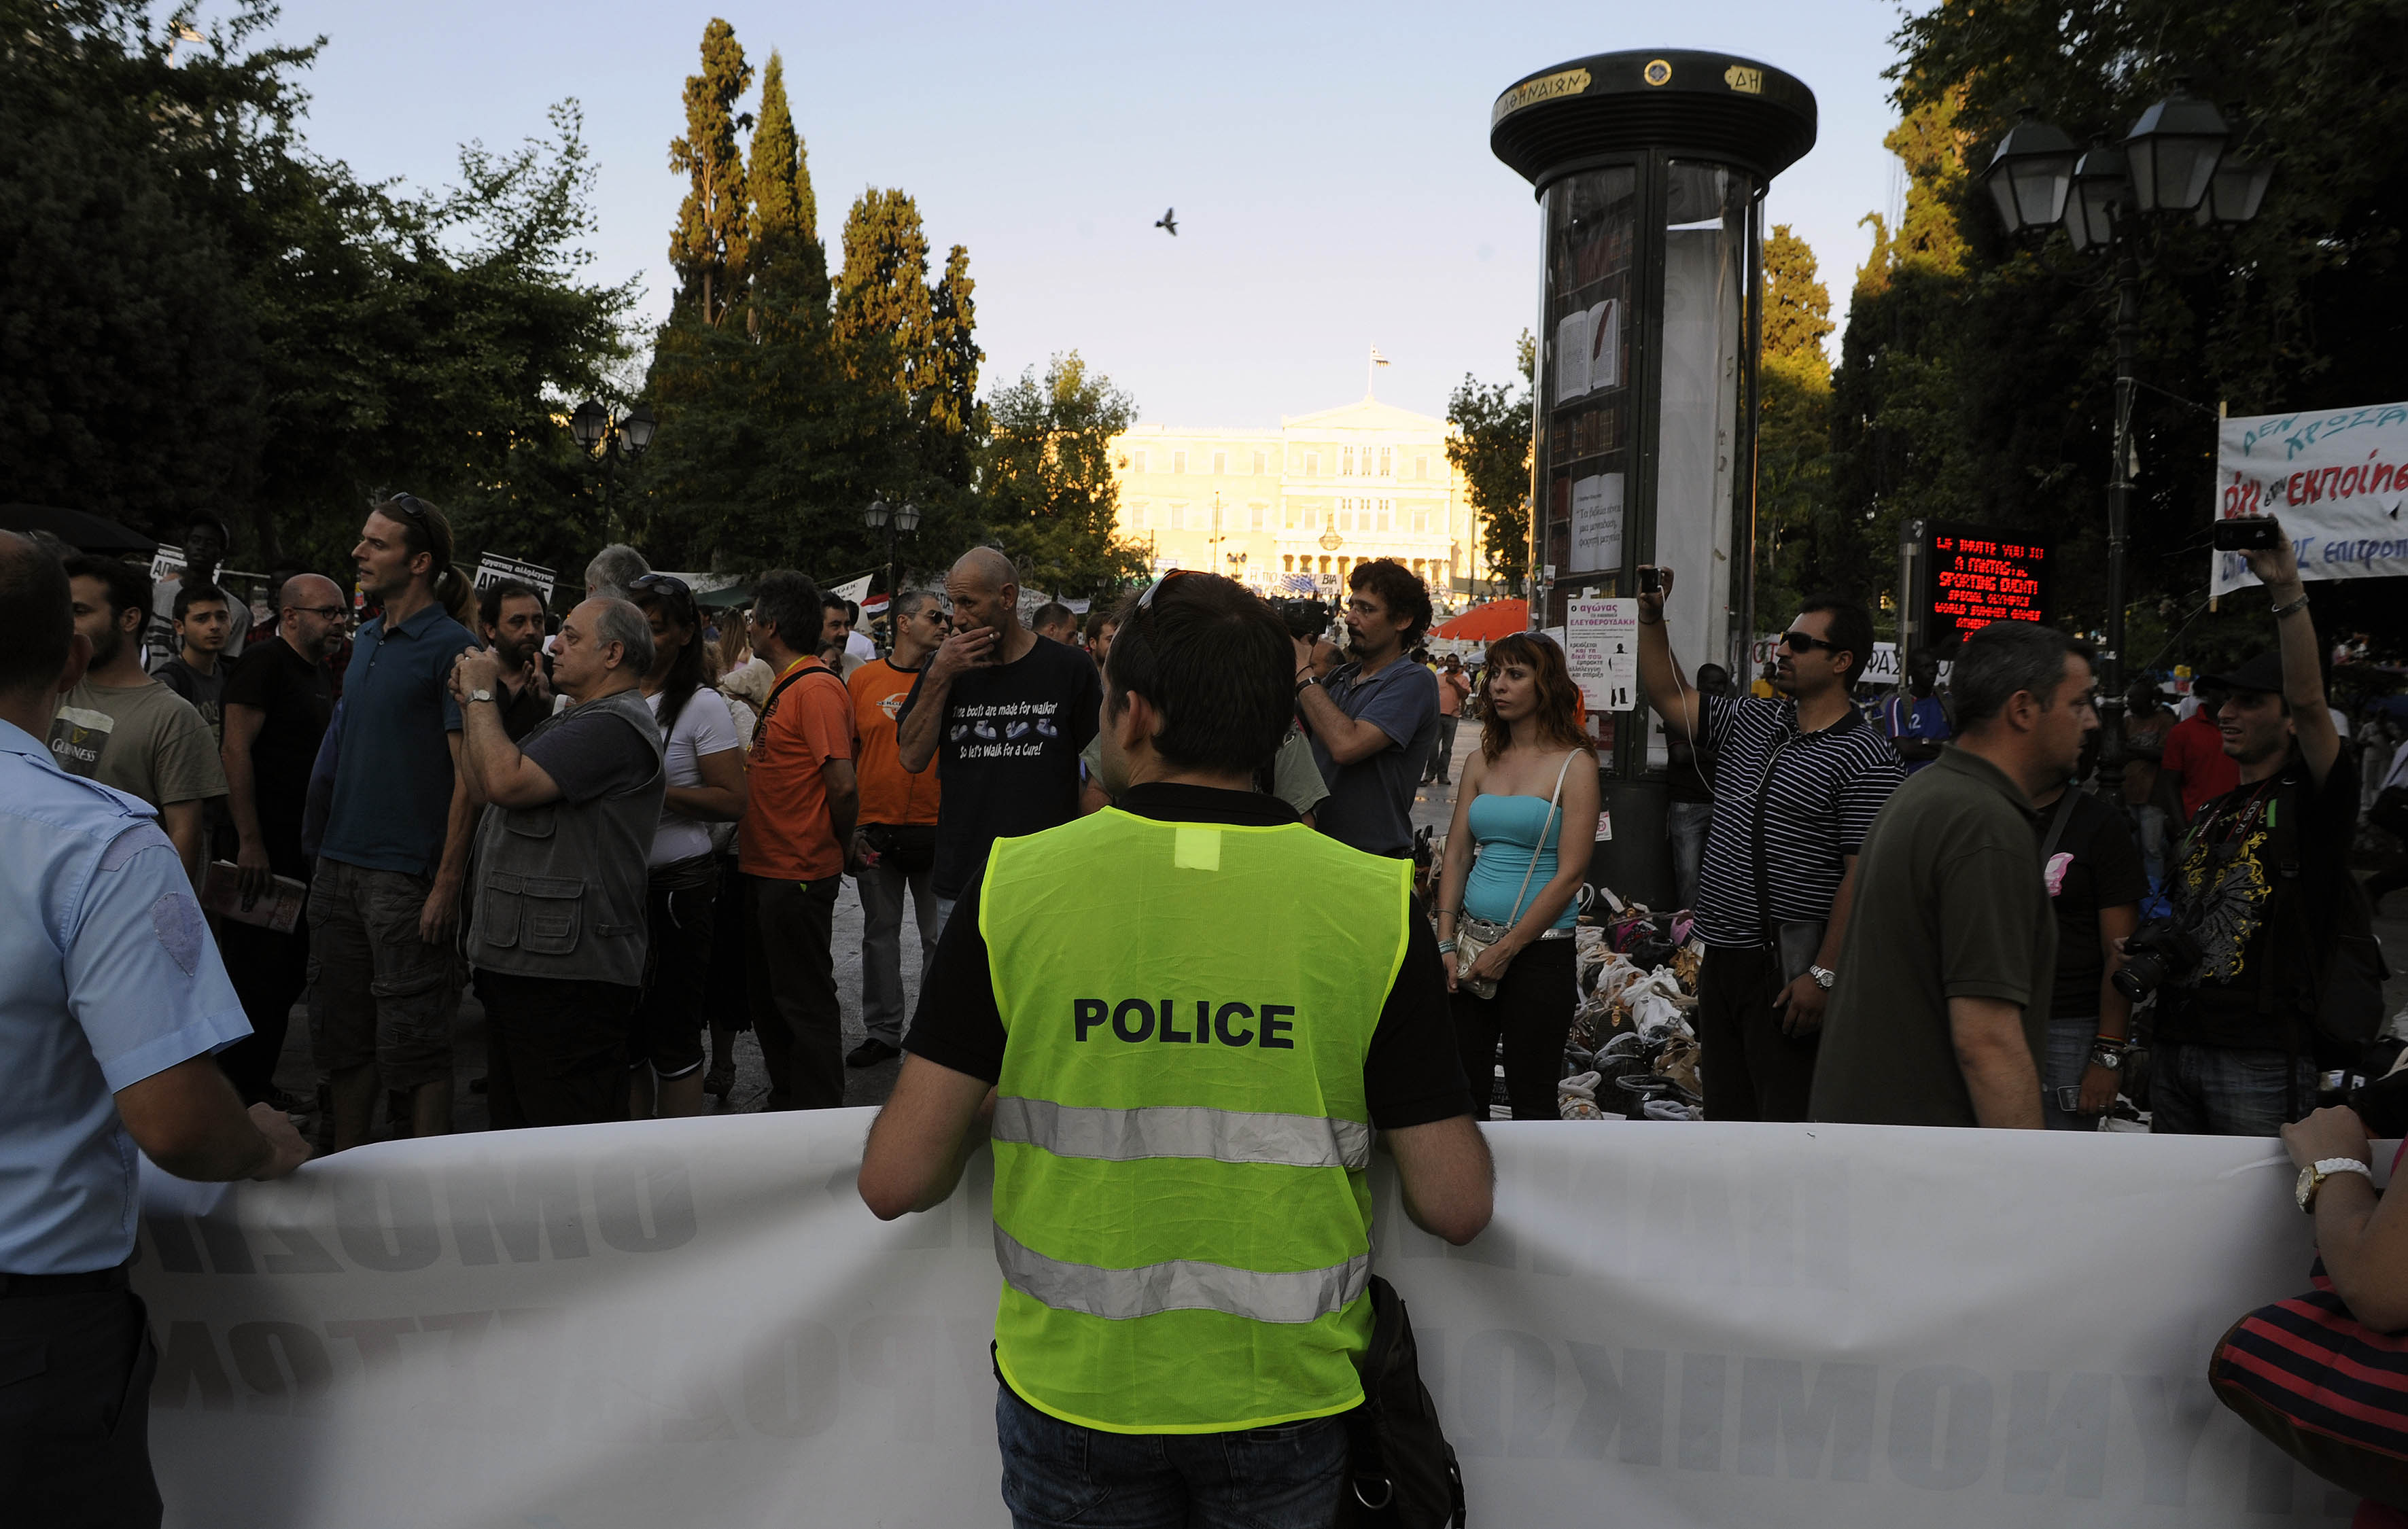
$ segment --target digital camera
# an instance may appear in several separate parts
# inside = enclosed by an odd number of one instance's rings
[[[1333,623],[1334,614],[1329,603],[1319,598],[1274,597],[1269,602],[1292,636],[1297,640],[1310,641],[1326,636]]]
[[[2159,919],[2143,925],[2126,940],[2124,964],[2112,977],[2115,989],[2135,1005],[2145,1000],[2171,978],[2195,971],[2203,956],[2202,947],[2189,930],[2172,919]]]

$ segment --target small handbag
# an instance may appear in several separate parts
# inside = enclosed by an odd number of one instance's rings
[[[1525,910],[1523,900],[1535,867],[1540,849],[1544,846],[1553,824],[1568,766],[1582,750],[1574,750],[1568,754],[1559,770],[1540,836],[1534,843],[1527,868],[1514,900],[1512,916],[1501,923],[1458,912],[1455,935],[1458,974],[1468,972],[1480,954],[1505,937]],[[1459,977],[1458,983],[1482,1000],[1494,998],[1498,990],[1498,979],[1488,978],[1474,979]]]

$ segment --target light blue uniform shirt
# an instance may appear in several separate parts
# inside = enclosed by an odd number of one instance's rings
[[[113,1267],[130,1258],[135,1243],[136,1150],[115,1110],[113,1092],[239,1039],[251,1032],[177,852],[146,803],[58,769],[43,741],[0,721],[0,1272],[33,1275],[77,1273]]]

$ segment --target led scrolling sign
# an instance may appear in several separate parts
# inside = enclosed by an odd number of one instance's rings
[[[1998,621],[2044,622],[2046,618],[2046,593],[2052,550],[2043,543],[1966,526],[1936,524],[1929,528],[1929,618],[1927,640],[1943,650],[1981,627]]]

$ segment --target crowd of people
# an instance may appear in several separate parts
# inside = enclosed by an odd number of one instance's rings
[[[442,510],[405,493],[370,509],[353,552],[352,587],[294,570],[255,611],[211,581],[225,529],[196,522],[176,577],[0,536],[0,865],[16,942],[0,1043],[28,1085],[0,1134],[55,1171],[0,1183],[0,1264],[8,1286],[88,1303],[58,1385],[121,1383],[149,1341],[126,1314],[133,1141],[167,1172],[206,1180],[286,1174],[309,1156],[373,1139],[453,1129],[455,1035],[464,991],[482,1006],[491,1122],[507,1129],[694,1115],[731,1093],[737,1035],[756,1034],[772,1111],[840,1106],[849,1071],[904,1059],[862,1167],[862,1195],[883,1217],[941,1204],[974,1144],[995,1143],[1005,1494],[1033,1524],[1065,1455],[1124,1436],[1285,1430],[1292,1447],[1253,1467],[1310,1497],[1364,1462],[1341,1426],[1375,1305],[1362,1178],[1374,1135],[1397,1156],[1408,1214],[1449,1241],[1476,1236],[1491,1209],[1479,1119],[1557,1119],[1596,895],[1589,873],[1602,787],[1583,699],[1556,643],[1535,632],[1427,664],[1428,590],[1394,561],[1358,564],[1329,632],[1310,632],[1227,579],[1173,572],[1111,609],[1024,608],[1014,564],[988,547],[891,601],[882,653],[851,604],[794,569],[757,577],[742,610],[710,607],[629,546],[604,548],[564,615],[533,586],[465,577]],[[1809,599],[1784,633],[1766,694],[1739,695],[1718,665],[1685,671],[1665,636],[1675,569],[1639,597],[1641,681],[1669,739],[1669,849],[1695,977],[1695,1068],[1705,1119],[2083,1129],[2143,1104],[2156,1131],[2296,1136],[2326,1157],[2348,1127],[2317,1114],[2378,1029],[2382,959],[2348,855],[2363,813],[2399,807],[2408,753],[2347,745],[2288,547],[2247,554],[2274,600],[2275,646],[2200,683],[2180,718],[2136,687],[2121,780],[2099,780],[2091,650],[2045,625],[1990,625],[1877,708],[1852,694],[1874,649],[1869,613],[1845,598]],[[834,915],[848,879],[861,908],[860,1043],[844,1050]],[[1142,1379],[1195,1340],[1198,1309],[1232,1325],[1181,1391]],[[288,1015],[306,1011],[316,1098],[278,1090]],[[1454,786],[1446,838],[1416,874],[1416,792]],[[906,1012],[906,904],[921,1000]],[[1462,719],[1478,739],[1449,779]]]

